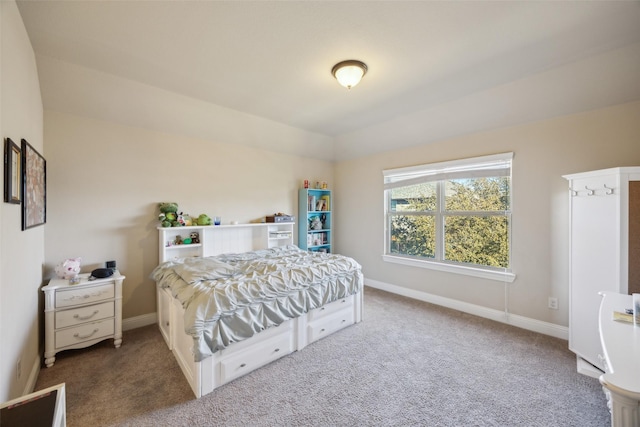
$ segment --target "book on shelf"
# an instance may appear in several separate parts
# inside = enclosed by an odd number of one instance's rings
[[[330,196],[328,195],[325,195],[321,196],[321,198],[324,202],[324,208],[321,210],[330,211]]]
[[[308,198],[308,210],[310,211],[314,211],[316,206],[316,197],[312,195],[309,195]]]

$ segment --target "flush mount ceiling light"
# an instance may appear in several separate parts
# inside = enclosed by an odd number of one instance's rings
[[[357,60],[347,60],[337,63],[332,69],[332,74],[341,85],[349,89],[358,84],[362,78],[366,73],[368,69],[366,64]]]

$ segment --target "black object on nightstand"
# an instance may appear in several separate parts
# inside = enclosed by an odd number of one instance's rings
[[[106,261],[105,265],[107,269],[111,269],[113,273],[116,269],[116,261]]]

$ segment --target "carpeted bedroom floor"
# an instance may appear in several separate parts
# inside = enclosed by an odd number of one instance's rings
[[[565,341],[370,288],[365,288],[364,321],[328,337],[220,388],[200,399],[195,399],[178,366],[155,325],[125,332],[122,347],[114,350],[111,339],[89,348],[59,353],[54,367],[41,369],[36,389],[66,382],[68,426],[431,426],[610,426],[610,419],[605,398],[598,380],[577,374],[574,355],[568,349]]]

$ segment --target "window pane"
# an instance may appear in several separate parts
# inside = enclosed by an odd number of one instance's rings
[[[390,194],[390,212],[403,212],[434,211],[436,208],[436,183],[422,183],[409,186],[397,188],[389,190]]]
[[[445,216],[445,260],[495,267],[509,268],[508,218],[504,216],[491,216],[487,217],[469,216]]]
[[[494,177],[489,178],[452,179],[445,182],[445,210],[450,211],[502,211],[509,210],[509,193],[510,177]]]
[[[390,244],[389,253],[423,257],[434,258],[435,254],[435,217],[422,215],[418,216],[398,215],[391,216],[390,239]]]

